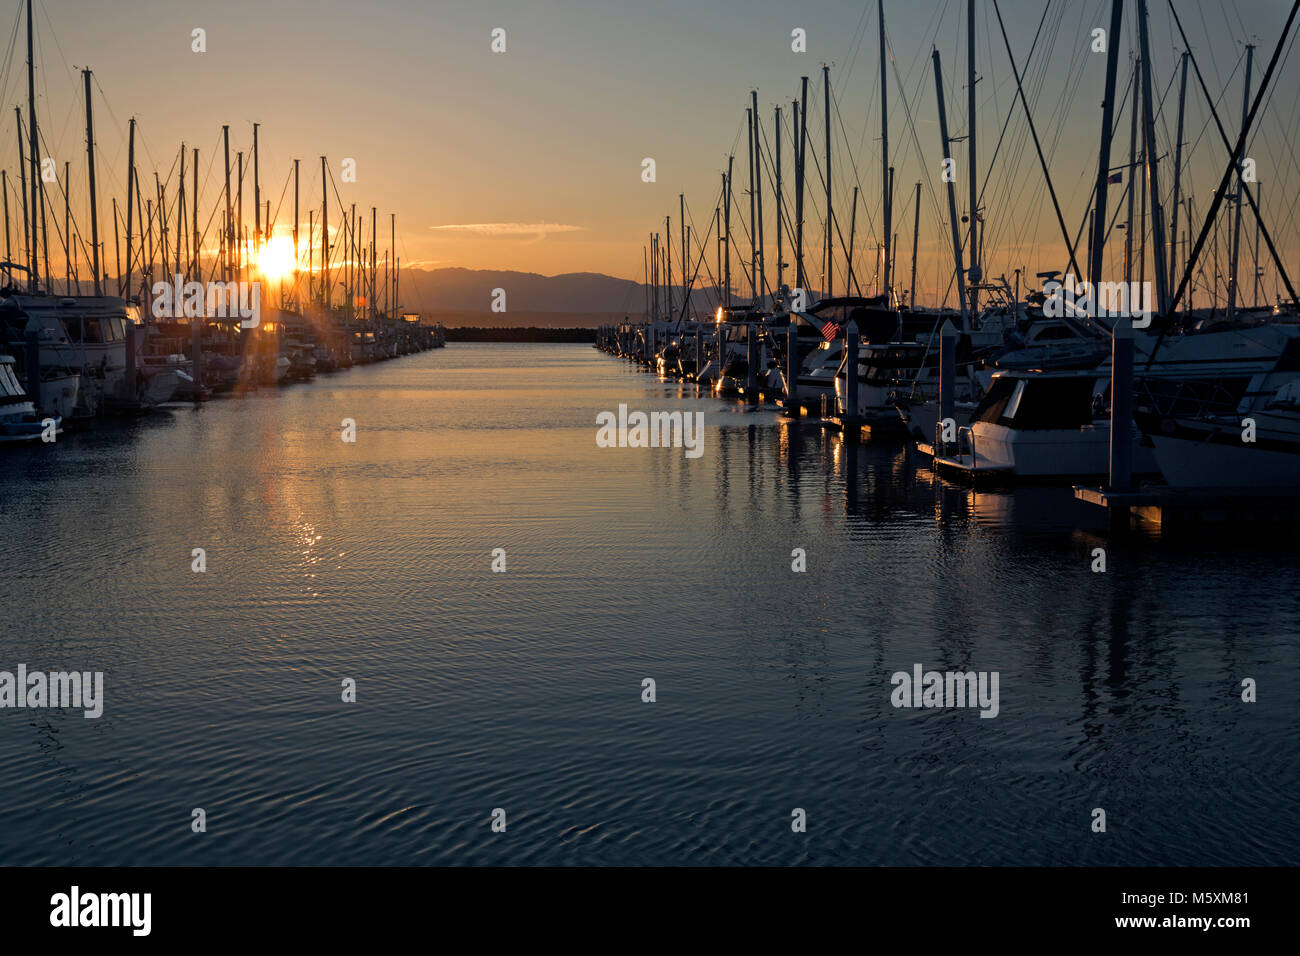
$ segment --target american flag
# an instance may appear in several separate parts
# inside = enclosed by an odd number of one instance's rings
[[[840,327],[832,321],[827,321],[821,328],[822,335],[828,341],[833,341],[840,333]]]
[[[1121,172],[1117,172],[1109,176],[1108,181],[1107,179],[1108,184],[1117,184],[1122,183],[1122,170]]]

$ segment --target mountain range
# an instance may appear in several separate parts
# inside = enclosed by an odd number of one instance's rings
[[[639,315],[645,308],[645,288],[642,283],[598,273],[570,273],[551,276],[515,271],[443,268],[428,270],[403,268],[401,276],[401,296],[404,307],[425,312],[484,312],[507,324],[510,313],[612,313]],[[716,290],[697,287],[691,297],[694,308],[711,310],[717,299]],[[505,311],[492,311],[497,288],[505,291]],[[674,285],[675,299],[680,309],[681,285]]]

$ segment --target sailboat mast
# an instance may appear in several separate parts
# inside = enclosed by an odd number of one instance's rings
[[[5,226],[5,267],[7,284],[12,282],[10,267],[11,261],[10,224],[9,205],[7,189],[7,170],[0,169],[0,195],[3,199]]]
[[[27,186],[26,162],[24,152],[21,107],[15,107],[18,147],[19,153],[20,191],[23,214],[23,244],[30,246],[31,238],[31,232],[29,220],[29,202]],[[32,289],[31,283],[34,273],[30,271],[32,263],[30,249],[28,251],[26,261],[29,270],[28,275],[28,290]]]
[[[322,228],[321,249],[322,277],[320,289],[322,302],[325,307],[329,308],[329,273],[328,250],[328,200],[327,189],[328,183],[327,174],[326,157],[321,155],[322,197],[323,206],[322,213]]]
[[[1118,42],[1122,26],[1123,0],[1112,0],[1112,7],[1108,40],[1107,57],[1098,165],[1094,197],[1094,214],[1092,222],[1088,280],[1094,290],[1102,274],[1106,226],[1106,211],[1111,145],[1111,132],[1114,110],[1116,77],[1119,49]]]
[[[824,91],[826,204],[825,280],[824,285],[826,298],[833,298],[833,223],[832,200],[831,147],[830,96],[829,65],[823,65]]]
[[[65,260],[65,287],[67,295],[73,295],[72,276],[72,248],[70,238],[70,161],[65,161],[65,173],[63,181],[64,186],[63,190],[65,201],[65,220],[63,234],[63,241]]]
[[[225,222],[223,231],[224,241],[224,253],[222,267],[223,280],[229,281],[230,274],[233,239],[233,212],[231,200],[230,181],[229,125],[223,125],[223,148],[225,184],[224,188],[225,210]]]
[[[893,298],[891,284],[892,189],[892,179],[889,166],[887,59],[884,11],[884,0],[879,0],[878,6],[881,103],[881,135],[882,191],[884,246],[884,257],[882,285],[888,298],[887,303],[893,305]]]
[[[650,321],[654,321],[658,313],[659,290],[658,285],[658,254],[655,242],[657,236],[651,232],[648,237],[650,261],[650,280],[651,290],[650,313]]]
[[[245,262],[245,239],[243,223],[243,212],[242,191],[244,170],[243,151],[238,151],[237,156],[236,214],[236,233],[235,256],[236,278],[242,280]]]
[[[716,244],[717,268],[718,269],[716,282],[721,283],[723,272],[722,252],[723,244],[721,217],[721,207],[720,202],[715,208],[715,218],[714,229],[717,235]],[[723,303],[723,293],[719,288],[719,303]],[[723,174],[722,190],[725,194],[725,174]]]
[[[1239,275],[1238,270],[1239,258],[1243,186],[1239,170],[1237,174],[1238,186],[1236,193],[1228,294],[1228,319],[1235,319],[1239,286]],[[1250,106],[1250,92],[1254,45],[1246,46],[1246,59],[1242,106],[1242,124],[1244,129]]]
[[[753,130],[754,120],[753,109],[746,108],[748,141],[749,209],[749,231],[751,243],[751,253],[748,273],[751,291],[751,300],[756,307],[758,295],[757,278],[756,216],[755,207],[755,173],[754,134]]]
[[[846,284],[846,294],[850,293],[855,280],[853,262],[856,239],[856,210],[859,187],[854,185],[853,198],[851,209],[851,217],[850,234],[846,256],[848,265]]]
[[[808,288],[803,280],[803,173],[807,167],[803,162],[807,159],[805,152],[809,135],[809,78],[800,76],[801,96],[794,106],[794,134],[798,140],[794,147],[794,257],[797,261],[794,265],[794,284],[801,290]]]
[[[774,126],[775,150],[775,194],[776,216],[777,252],[777,274],[776,287],[779,291],[783,285],[784,266],[783,257],[782,162],[782,142],[781,109],[778,105],[775,109]]]
[[[684,198],[684,193],[679,193],[679,220],[682,232],[681,238],[682,250],[682,280],[683,288],[682,313],[684,317],[688,310],[690,289],[687,287],[689,267],[689,231],[685,221]]]
[[[961,241],[958,226],[957,211],[954,182],[950,178],[947,187],[950,223],[957,285],[962,327],[962,332],[970,332],[970,320],[965,290],[964,272],[962,265]],[[944,96],[940,55],[936,47],[932,53],[937,95],[942,155],[947,159],[951,156]]]
[[[756,164],[756,174],[757,238],[758,298],[766,294],[763,214],[761,128],[757,106],[757,90],[751,90],[753,122],[754,152]]]
[[[42,257],[45,276],[45,286],[47,290],[53,289],[50,273],[50,261],[48,247],[48,229],[46,215],[46,194],[42,185],[39,193],[40,205],[41,257]]]
[[[730,230],[732,185],[733,179],[734,155],[729,155],[728,160],[728,169],[724,179],[724,197],[723,201],[724,209],[725,238],[724,251],[724,270],[725,302],[726,306],[731,307],[731,280],[730,276],[731,262],[731,228]]]
[[[665,220],[665,232],[666,240],[665,251],[666,299],[666,316],[672,316],[674,309],[672,283],[671,228],[671,217],[667,216]]]
[[[1171,251],[1169,269],[1168,287],[1172,289],[1176,281],[1175,268],[1178,233],[1178,223],[1180,206],[1182,157],[1185,99],[1188,70],[1189,53],[1185,50],[1181,57],[1181,75],[1179,96],[1173,179],[1173,194],[1170,229]]]
[[[254,254],[262,247],[262,230],[259,169],[259,152],[258,133],[260,124],[253,123],[253,175],[255,215]]]
[[[1140,69],[1140,60],[1134,60],[1132,112],[1130,123],[1130,135],[1128,172],[1129,182],[1127,200],[1127,220],[1125,242],[1125,271],[1124,280],[1126,284],[1132,283],[1132,253],[1134,237],[1134,225],[1133,213],[1136,194],[1136,153],[1138,130],[1137,121],[1140,107],[1138,73]]]
[[[32,0],[27,0],[26,11],[27,26],[28,108],[28,118],[30,178],[31,227],[32,231],[29,254],[30,268],[28,286],[29,292],[35,292],[37,284],[39,235],[36,216],[38,179],[38,138],[35,108],[34,73],[33,10]]]
[[[192,201],[191,205],[192,229],[191,263],[194,281],[201,281],[200,238],[198,225],[199,205],[198,179],[199,155],[199,148],[192,148]]]
[[[89,199],[90,205],[94,295],[102,295],[99,250],[96,180],[95,149],[91,86],[91,70],[83,69],[85,95]]]
[[[919,180],[916,184],[915,196],[914,229],[912,257],[911,279],[909,285],[909,296],[908,303],[912,308],[916,308],[916,278],[919,231],[919,216],[922,184]]]
[[[126,270],[124,287],[120,285],[120,294],[130,295],[132,287],[133,263],[133,238],[135,199],[135,168],[134,164],[135,118],[131,117],[129,121],[128,146],[128,171],[125,221],[126,225],[126,237],[125,248]]]
[[[180,147],[179,163],[177,224],[176,233],[175,274],[180,275],[182,271],[181,266],[183,242],[186,230],[186,212],[185,197],[186,193],[185,174],[185,146],[183,142]]]
[[[978,234],[979,219],[978,214],[976,128],[975,0],[968,0],[967,7],[968,29],[967,33],[968,101],[968,165],[970,266],[969,270],[971,306],[971,314],[978,312],[978,284],[982,279],[982,269],[980,263],[980,244]]]
[[[294,310],[301,310],[298,286],[299,256],[299,237],[300,215],[299,205],[300,193],[299,189],[300,159],[294,158],[294,207],[293,240],[294,261],[293,272]]]
[[[1154,269],[1157,289],[1157,300],[1159,313],[1165,316],[1170,293],[1166,285],[1167,277],[1166,252],[1162,202],[1158,176],[1158,156],[1154,120],[1153,100],[1146,0],[1139,0],[1138,20],[1142,67],[1143,95],[1144,151],[1146,161],[1147,179],[1151,203]]]

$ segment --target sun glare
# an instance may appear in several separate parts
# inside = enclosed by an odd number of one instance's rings
[[[291,276],[295,267],[293,243],[291,239],[285,236],[274,236],[264,244],[258,257],[258,268],[264,278],[273,281],[281,281]]]

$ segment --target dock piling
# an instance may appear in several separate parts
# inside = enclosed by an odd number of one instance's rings
[[[940,332],[940,367],[939,400],[940,412],[934,439],[934,447],[939,455],[945,455],[947,450],[943,441],[944,422],[955,417],[956,348],[958,332],[949,319],[945,320]]]
[[[793,314],[791,314],[788,332],[787,354],[786,397],[786,410],[788,414],[797,416],[799,412],[798,395],[798,381],[799,363],[797,325]]]
[[[39,334],[35,328],[28,328],[25,332],[26,360],[28,382],[27,389],[37,414],[42,414],[42,384],[40,368],[40,355]]]
[[[1112,491],[1124,492],[1133,490],[1132,470],[1133,382],[1134,342],[1130,319],[1121,317],[1116,319],[1112,336],[1112,369],[1109,448],[1109,486]]]
[[[756,323],[751,323],[746,326],[747,354],[746,400],[750,405],[757,401],[758,365],[760,353],[758,337],[758,327]]]
[[[192,375],[195,393],[194,400],[197,404],[201,399],[203,378],[202,373],[202,354],[201,343],[202,319],[196,317],[192,322],[191,340],[192,346]]]
[[[137,385],[138,364],[137,353],[139,327],[132,322],[127,321],[125,331],[125,387],[122,395],[123,399],[138,399],[143,396],[137,394]]]
[[[855,322],[850,321],[845,330],[845,387],[841,416],[846,420],[855,420],[859,414],[858,391],[858,361],[859,331]]]

